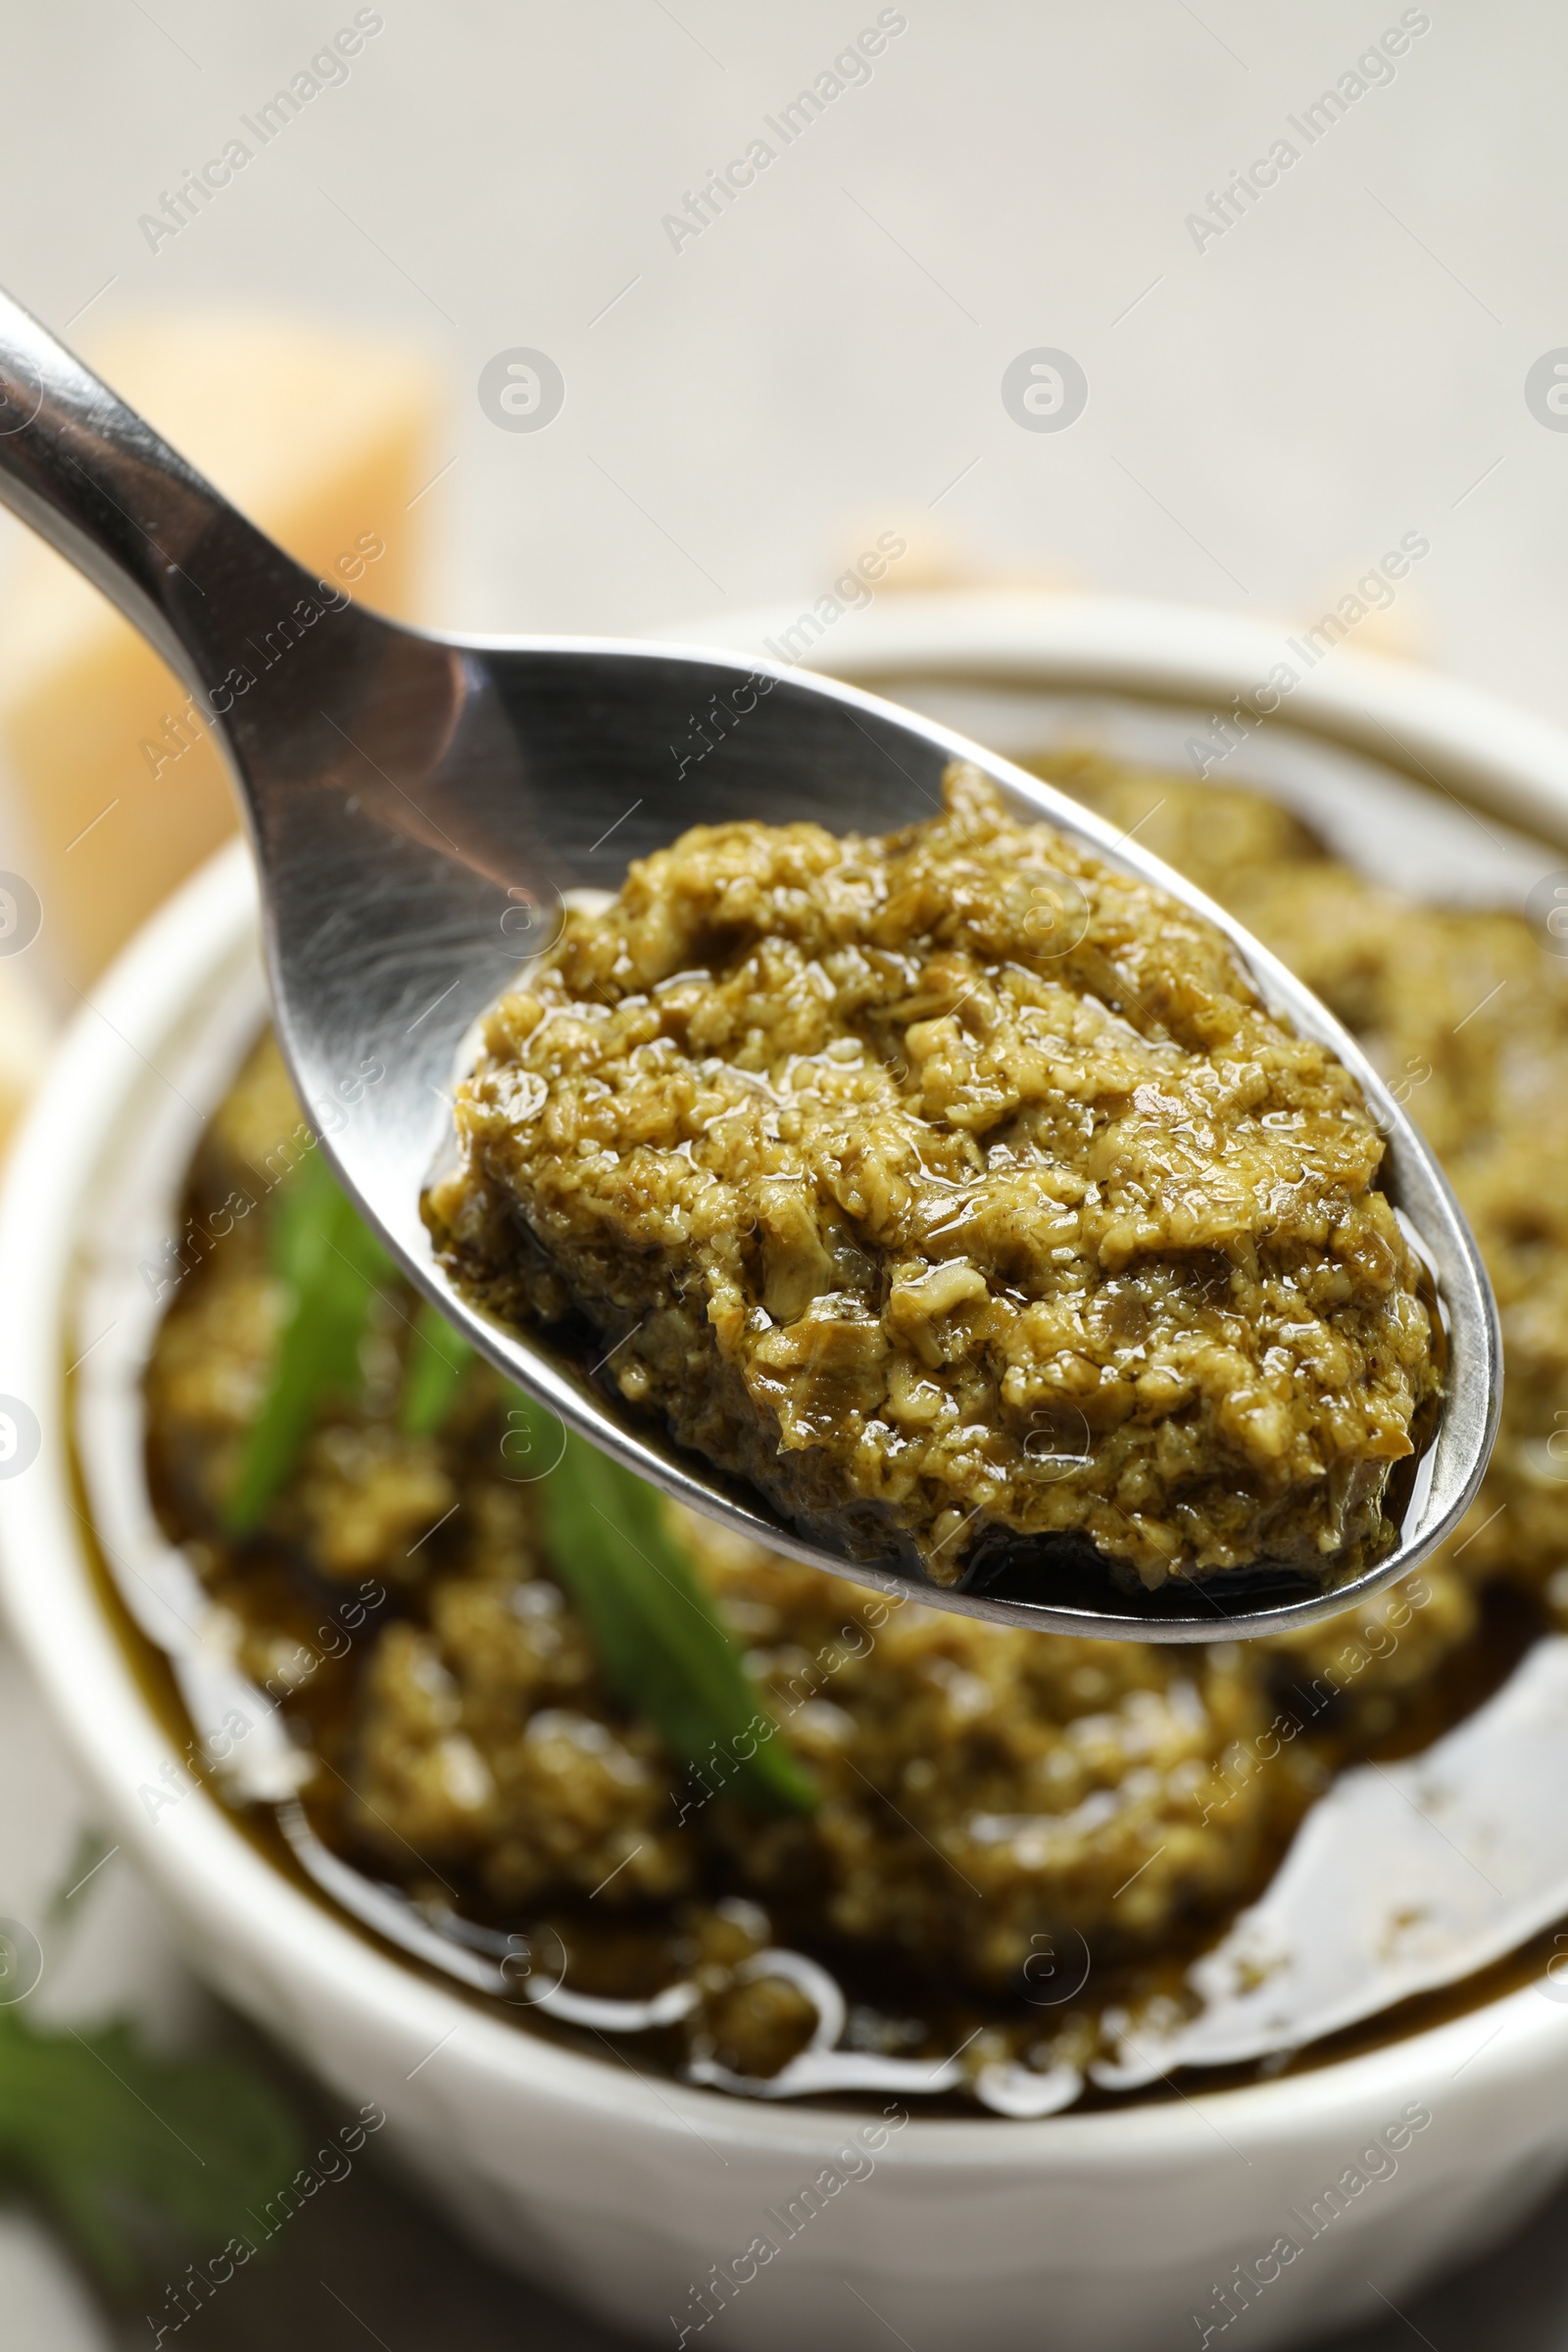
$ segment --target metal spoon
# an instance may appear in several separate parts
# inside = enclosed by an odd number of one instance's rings
[[[690,1505],[819,1567],[951,1610],[1061,1633],[1175,1642],[1271,1630],[1335,1614],[1411,1568],[1454,1526],[1476,1490],[1495,1433],[1501,1375],[1496,1314],[1478,1253],[1436,1161],[1352,1040],[1282,964],[1180,876],[1055,789],[939,726],[839,683],[698,650],[591,639],[447,640],[389,623],[310,575],[237,513],[134,413],[17,305],[0,295],[0,497],[118,604],[195,693],[228,758],[257,854],[278,1034],[300,1096],[343,1183],[412,1280],[498,1367],[591,1440]],[[898,1564],[855,1561],[803,1537],[751,1493],[666,1441],[547,1339],[497,1327],[458,1297],[433,1259],[417,1202],[450,1129],[449,1091],[464,1035],[524,958],[550,946],[565,890],[615,884],[626,863],[697,823],[751,813],[880,833],[932,812],[946,764],[972,759],[1022,804],[1087,848],[1186,901],[1231,936],[1270,1006],[1333,1051],[1357,1078],[1388,1140],[1388,1189],[1429,1259],[1448,1330],[1448,1392],[1392,1554],[1332,1592],[1269,1573],[1172,1583],[1146,1598],[1093,1568],[1041,1602],[1012,1588],[943,1590]]]

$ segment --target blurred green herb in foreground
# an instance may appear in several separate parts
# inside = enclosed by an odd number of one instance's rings
[[[31,2025],[18,2005],[0,2007],[0,2183],[33,2197],[108,2290],[124,2296],[147,2276],[149,2249],[160,2237],[197,2245],[245,2233],[249,2209],[275,2195],[303,2161],[299,2129],[287,2104],[248,2065],[225,2057],[168,2058],[150,2052],[133,2027],[121,2023],[80,2034],[69,2026]]]
[[[148,2052],[130,2026],[113,2025],[86,2034],[29,2027],[15,2009],[0,2011],[0,2176],[34,2195],[108,2288],[124,2294],[144,2272],[137,2222],[170,2225],[184,2239],[221,2241],[244,2229],[248,2207],[274,2194],[300,2163],[300,2143],[292,2115],[259,2078],[235,2061],[217,2058],[167,2059]]]

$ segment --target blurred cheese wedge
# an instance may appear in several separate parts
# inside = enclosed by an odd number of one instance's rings
[[[178,881],[236,826],[236,810],[217,749],[172,675],[109,603],[41,543],[29,540],[7,574],[0,602],[0,783],[16,822],[17,852],[2,861],[27,873],[44,904],[49,966],[71,987],[88,980]],[[227,496],[316,574],[340,578],[362,601],[398,618],[418,617],[424,504],[415,504],[449,453],[434,442],[443,389],[434,368],[407,349],[254,314],[204,313],[82,336],[83,356]]]
[[[0,1154],[4,1151],[41,1072],[55,1023],[28,965],[29,961],[0,960]]]

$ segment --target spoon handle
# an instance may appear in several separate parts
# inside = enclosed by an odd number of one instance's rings
[[[254,669],[256,657],[245,648],[280,622],[315,585],[308,574],[231,506],[113,391],[20,306],[0,290],[0,499],[112,600],[221,719],[236,707],[236,679]]]

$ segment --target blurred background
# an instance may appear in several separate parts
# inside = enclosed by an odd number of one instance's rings
[[[766,13],[707,0],[601,0],[572,11],[485,0],[274,0],[268,9],[186,0],[69,0],[43,12],[12,4],[0,110],[8,197],[0,279],[313,567],[357,560],[356,592],[391,612],[461,630],[702,631],[760,606],[807,610],[880,533],[906,544],[877,592],[1025,583],[1226,606],[1296,624],[1340,602],[1388,547],[1428,541],[1392,606],[1355,623],[1357,644],[1414,656],[1567,722],[1568,281],[1559,130],[1568,22],[1535,0],[1323,1],[1304,12],[1238,0],[1119,0],[1113,8],[816,0]],[[0,533],[0,867],[37,892],[43,926],[25,953],[0,959],[0,1131],[21,1106],[54,1026],[86,999],[107,957],[232,823],[218,759],[172,679],[88,590],[9,523]],[[297,2242],[195,2341],[484,2345],[600,2340],[488,2274],[387,2185],[359,2178],[300,2222]],[[111,1857],[84,1895],[74,1982],[45,1988],[65,2016],[129,2005],[163,2034],[233,2032],[201,2012],[150,1906]],[[22,1915],[63,1889],[87,1820],[50,1735],[8,1665],[0,1911]],[[1560,2213],[1505,2259],[1365,2344],[1568,2344]],[[0,2225],[0,2339],[23,2346],[146,2340],[145,2326],[88,2300],[28,2221]]]

